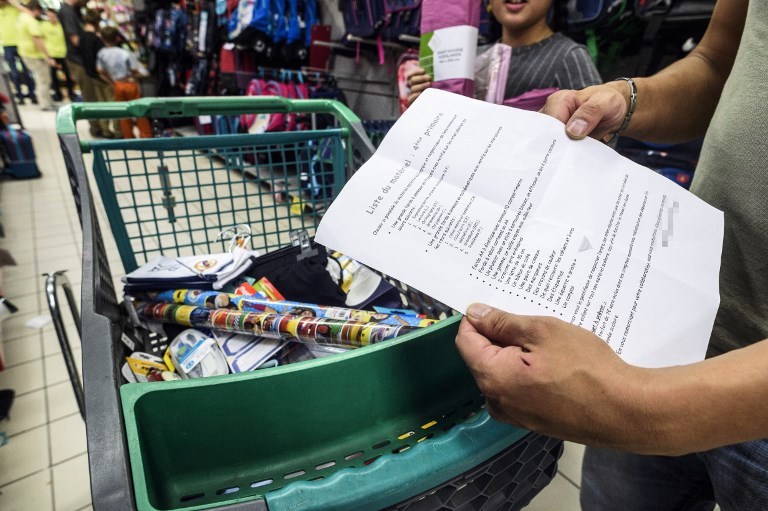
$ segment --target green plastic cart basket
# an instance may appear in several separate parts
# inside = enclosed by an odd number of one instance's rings
[[[143,99],[128,103],[78,104],[63,107],[58,114],[58,132],[83,229],[82,337],[86,419],[93,503],[96,510],[342,510],[392,509],[423,510],[520,509],[553,478],[562,442],[493,421],[484,408],[484,401],[454,346],[459,317],[454,316],[415,333],[336,356],[251,372],[196,380],[123,385],[120,370],[125,354],[133,350],[158,351],[152,340],[135,336],[115,292],[99,218],[104,212],[126,273],[158,254],[175,255],[225,251],[228,241],[215,241],[220,230],[242,223],[251,226],[253,248],[267,252],[290,244],[290,232],[306,230],[311,236],[320,217],[354,170],[373,150],[357,117],[339,102],[274,98],[187,98],[183,99]],[[75,122],[93,118],[147,117],[157,119],[202,116],[212,121],[244,113],[292,115],[308,129],[295,132],[81,142]],[[406,307],[433,303],[423,295],[418,304],[410,298],[419,294],[400,284]],[[316,121],[331,114],[337,124],[318,130]],[[92,183],[97,187],[103,208],[93,200]]]

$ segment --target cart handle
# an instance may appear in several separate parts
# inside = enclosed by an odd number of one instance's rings
[[[144,98],[127,102],[80,103],[63,106],[59,111],[57,118],[57,131],[59,135],[77,134],[75,124],[77,120],[134,117],[166,118],[171,117],[192,117],[204,115],[237,115],[245,113],[326,113],[334,115],[340,122],[343,128],[349,128],[355,124],[360,124],[360,119],[347,107],[338,101],[321,99],[293,100],[276,96],[253,96],[249,97],[195,97],[173,98]]]

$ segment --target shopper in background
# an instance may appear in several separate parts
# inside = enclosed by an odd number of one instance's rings
[[[52,101],[50,92],[51,84],[51,73],[50,68],[56,66],[56,62],[52,59],[45,46],[42,36],[41,23],[39,19],[42,14],[42,9],[37,0],[31,0],[26,7],[29,12],[22,12],[19,17],[19,31],[18,51],[27,68],[31,71],[39,91],[38,100],[41,111],[55,111],[56,109]]]
[[[58,74],[60,70],[64,74],[67,96],[71,101],[74,96],[73,86],[74,86],[66,60],[67,50],[64,32],[62,26],[59,22],[57,13],[53,9],[49,9],[46,14],[46,18],[41,23],[44,44],[51,58],[55,60],[57,65],[51,68],[51,76],[53,96],[55,101],[62,101],[63,97],[61,90],[62,84],[59,79]]]
[[[18,52],[19,22],[19,15],[27,10],[15,0],[0,0],[0,43],[4,50],[4,58],[10,70],[10,76],[16,90],[16,95],[18,103],[23,105],[24,99],[29,99],[33,104],[37,104],[35,92],[35,83],[30,72],[25,65]],[[27,88],[26,95],[22,87],[25,84]]]
[[[59,19],[66,36],[67,52],[67,63],[72,73],[74,80],[79,87],[83,101],[94,102],[98,101],[97,88],[98,82],[88,75],[83,64],[83,57],[80,49],[81,39],[84,32],[81,11],[86,5],[86,0],[65,0],[61,4],[59,11]],[[89,119],[91,137],[100,137],[104,135],[111,136],[110,124],[107,120]]]
[[[477,304],[471,307],[457,337],[457,346],[474,374],[493,417],[554,436],[587,444],[582,475],[581,500],[584,511],[675,511],[712,510],[716,501],[723,511],[763,511],[768,509],[768,288],[768,146],[765,139],[768,128],[768,89],[764,86],[768,70],[768,3],[764,1],[718,0],[706,34],[690,55],[651,77],[637,79],[636,109],[625,133],[633,138],[658,142],[676,142],[706,135],[691,191],[726,214],[720,281],[721,300],[705,362],[660,369],[642,369],[625,364],[604,341],[587,331],[552,318],[518,316]],[[622,80],[577,91],[560,91],[550,97],[543,111],[565,123],[567,133],[574,139],[611,137],[623,124],[632,104],[628,83]]]
[[[530,91],[544,89],[579,89],[603,82],[586,48],[576,43],[562,34],[553,32],[547,22],[547,15],[554,0],[528,0],[524,2],[511,2],[504,0],[492,0],[492,9],[493,15],[502,27],[501,43],[512,47],[510,64],[504,97],[506,101]],[[421,68],[417,68],[410,75],[407,82],[411,92],[408,97],[408,105],[412,104],[421,93],[432,85],[432,78]]]
[[[101,21],[101,15],[97,10],[88,9],[83,17],[83,31],[79,41],[79,50],[85,74],[83,79],[89,92],[83,96],[86,101],[108,102],[114,99],[111,85],[100,76],[97,67],[97,54],[105,46],[98,33],[99,26]],[[106,138],[118,138],[117,129],[113,130],[110,119],[100,119],[99,124],[99,131],[90,133],[94,136]]]
[[[136,79],[139,75],[139,67],[135,56],[130,52],[118,46],[122,37],[118,30],[113,27],[106,27],[100,31],[105,45],[97,54],[97,69],[103,79],[109,82],[112,86],[115,101],[130,101],[141,97],[140,90]],[[133,138],[133,118],[125,118],[120,120],[120,128],[122,137],[126,139]],[[145,118],[137,118],[136,123],[142,138],[152,138],[152,132],[149,120]]]

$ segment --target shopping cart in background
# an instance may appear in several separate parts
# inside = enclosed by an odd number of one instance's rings
[[[58,113],[58,132],[83,229],[82,334],[86,424],[94,510],[200,510],[405,509],[409,510],[520,509],[554,477],[562,442],[493,421],[484,408],[484,400],[453,345],[460,317],[454,316],[415,333],[336,356],[247,373],[192,380],[123,385],[120,370],[125,354],[133,350],[158,351],[158,340],[137,336],[130,326],[113,284],[104,237],[113,237],[126,273],[160,253],[169,256],[226,251],[227,241],[216,241],[219,231],[241,223],[251,227],[253,247],[265,253],[290,244],[290,233],[301,229],[313,234],[319,219],[358,164],[373,152],[358,118],[342,104],[333,101],[251,97],[230,98],[144,99],[129,103],[68,105]],[[75,122],[92,118],[146,117],[153,118],[235,115],[246,113],[293,115],[333,114],[339,124],[334,128],[292,132],[113,141],[79,141]],[[405,306],[417,307],[431,300],[414,301],[418,293],[399,283]],[[110,226],[105,229],[100,224],[101,208],[94,196],[93,183]]]

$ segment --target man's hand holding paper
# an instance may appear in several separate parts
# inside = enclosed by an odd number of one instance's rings
[[[665,178],[626,159],[595,140],[575,141],[568,138],[560,122],[544,115],[489,104],[430,89],[402,116],[371,160],[350,180],[323,220],[317,232],[317,240],[397,278],[462,312],[475,301],[517,313],[553,316],[594,332],[628,363],[654,368],[702,360],[719,301],[718,278],[723,226],[722,214]]]

